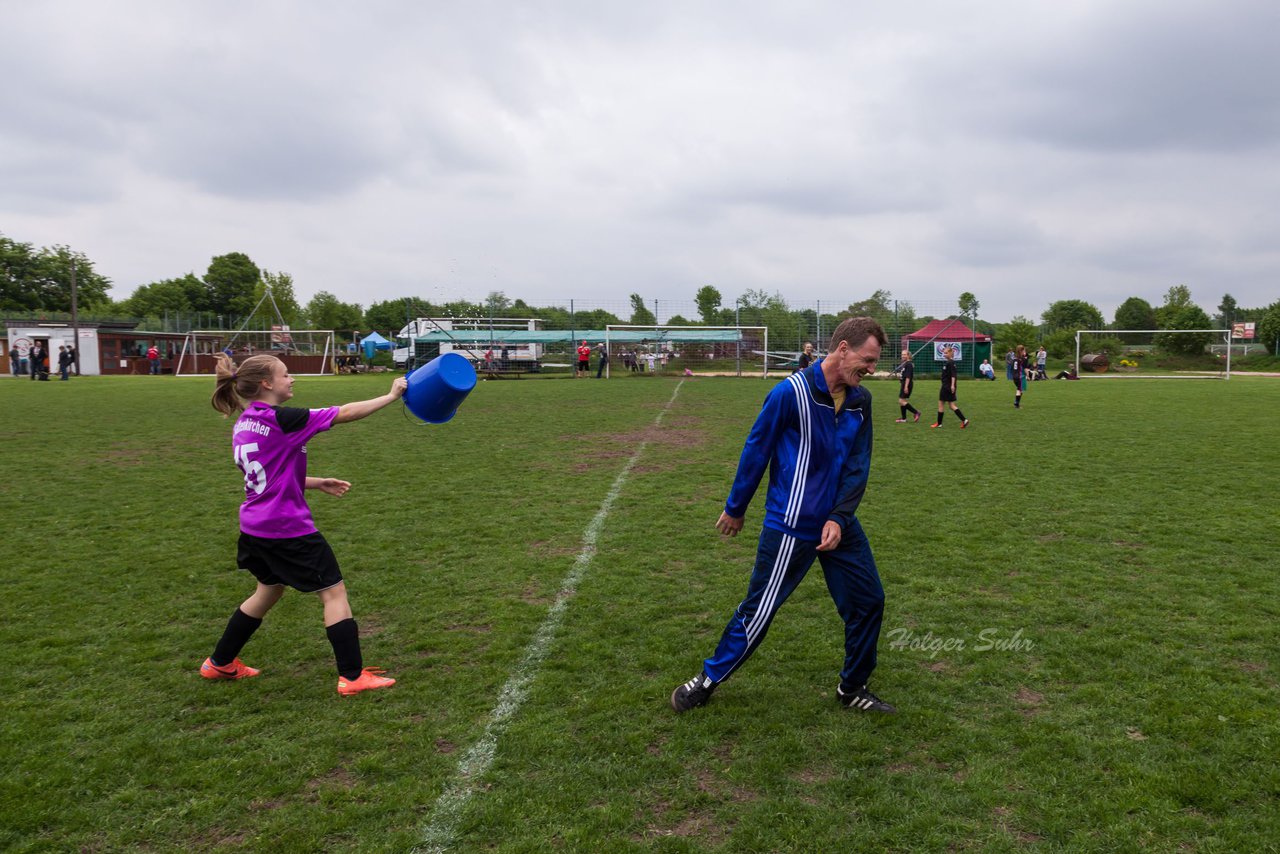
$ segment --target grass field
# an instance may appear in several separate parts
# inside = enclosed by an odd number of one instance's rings
[[[873,689],[903,710],[893,718],[847,713],[832,698],[842,657],[842,629],[818,571],[796,590],[755,657],[702,708],[678,718],[667,705],[672,688],[695,673],[744,591],[762,512],[758,495],[742,538],[722,542],[712,529],[767,383],[757,379],[483,382],[449,425],[422,427],[395,408],[311,440],[310,473],[352,480],[347,497],[310,496],[316,517],[344,567],[368,664],[385,666],[400,684],[380,693],[340,699],[316,597],[288,594],[243,653],[263,676],[238,683],[206,683],[196,671],[251,583],[233,564],[241,478],[230,457],[230,425],[209,408],[210,380],[137,377],[3,383],[4,645],[8,687],[1,700],[0,848],[8,850],[409,850],[428,841],[458,850],[863,851],[1014,850],[1264,851],[1280,849],[1280,619],[1275,482],[1280,466],[1280,379],[1034,383],[1016,412],[1009,383],[962,382],[959,400],[972,426],[894,425],[896,384],[874,382],[876,441],[871,484],[861,514],[889,597]],[[380,395],[386,378],[300,378],[295,404],[315,406]],[[488,736],[493,758],[449,823],[439,800]],[[574,566],[582,572],[540,660],[524,658]],[[492,712],[506,684],[526,675],[524,701],[495,727]],[[583,537],[614,489],[592,545]],[[932,406],[933,383],[923,383],[916,405]]]

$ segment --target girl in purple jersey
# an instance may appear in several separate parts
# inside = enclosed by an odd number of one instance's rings
[[[389,392],[379,398],[332,407],[312,410],[282,406],[292,397],[293,379],[284,363],[272,355],[250,356],[237,367],[229,357],[221,355],[216,368],[217,385],[212,398],[213,407],[228,417],[243,410],[233,429],[233,458],[245,476],[245,500],[241,507],[237,563],[257,578],[257,590],[236,609],[212,655],[201,665],[201,675],[209,679],[239,679],[258,675],[259,670],[244,665],[237,656],[287,587],[318,594],[323,606],[326,633],[334,651],[339,677],[336,689],[341,696],[391,686],[396,680],[379,675],[382,669],[363,667],[358,633],[338,564],[331,548],[316,528],[302,491],[313,488],[339,497],[351,487],[345,480],[306,476],[306,440],[336,424],[362,419],[400,398],[408,385],[403,377],[395,379]]]

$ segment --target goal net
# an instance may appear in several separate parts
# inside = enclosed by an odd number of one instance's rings
[[[1123,377],[1202,379],[1230,379],[1230,348],[1223,352],[1222,344],[1229,344],[1229,330],[1214,329],[1210,330],[1080,330],[1076,332],[1075,370],[1080,378]]]
[[[608,325],[604,331],[603,350],[607,355],[606,372],[613,377],[641,375],[767,376],[771,366],[775,371],[784,366],[787,356],[794,362],[799,353],[779,354],[769,352],[768,328],[763,326],[728,326]]]
[[[294,375],[307,376],[335,374],[334,332],[330,330],[294,330],[283,328],[267,330],[194,330],[186,334],[174,373],[178,375],[209,374],[214,372],[217,354],[224,353],[229,355],[238,363],[253,355],[266,353],[280,358]]]

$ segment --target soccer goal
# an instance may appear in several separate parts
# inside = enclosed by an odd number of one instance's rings
[[[1075,372],[1078,377],[1123,377],[1201,379],[1230,379],[1231,356],[1229,346],[1224,353],[1214,351],[1214,345],[1230,344],[1230,330],[1209,329],[1205,330],[1078,330],[1075,336],[1076,347]]]
[[[603,342],[608,355],[607,372],[611,376],[652,374],[722,376],[769,375],[768,327],[607,325]]]
[[[231,356],[237,363],[255,354],[269,354],[280,358],[294,375],[309,376],[336,374],[333,330],[294,330],[282,327],[269,330],[194,330],[186,334],[174,373],[178,375],[209,374],[214,372],[217,354],[224,353]]]

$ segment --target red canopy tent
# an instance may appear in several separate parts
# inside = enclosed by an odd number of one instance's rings
[[[961,358],[957,361],[973,376],[979,376],[978,367],[982,360],[991,358],[992,337],[972,330],[960,318],[948,319],[935,319],[916,331],[904,336],[903,345],[911,350],[916,361],[917,370],[929,373],[941,373],[941,358],[935,354],[935,344],[950,343],[960,344]]]

